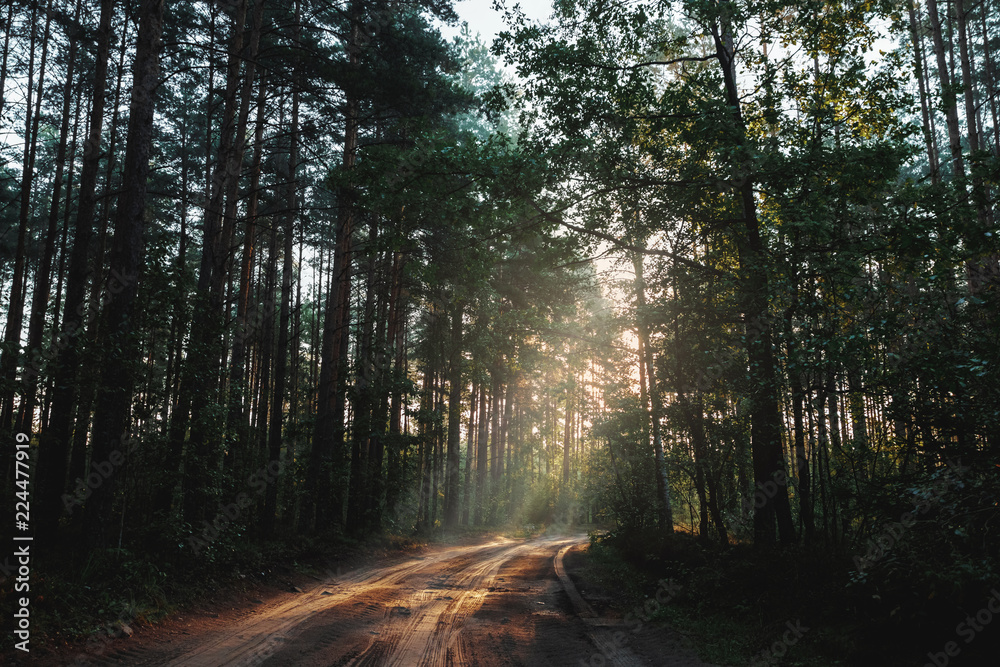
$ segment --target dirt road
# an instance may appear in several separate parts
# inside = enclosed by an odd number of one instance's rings
[[[113,651],[92,659],[92,664],[149,666],[158,665],[205,667],[262,665],[428,667],[470,665],[489,667],[504,665],[574,666],[593,665],[703,667],[692,652],[662,630],[625,631],[621,619],[601,619],[575,588],[561,561],[568,549],[586,542],[586,535],[535,538],[527,541],[502,539],[472,546],[444,547],[390,566],[363,568],[275,601],[231,623],[205,630],[191,628],[191,633],[161,643]]]

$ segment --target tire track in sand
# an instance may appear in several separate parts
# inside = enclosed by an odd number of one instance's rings
[[[170,667],[250,667],[260,664],[294,637],[296,629],[312,615],[384,586],[393,586],[412,574],[456,558],[475,556],[477,552],[498,548],[498,541],[481,545],[449,548],[419,559],[413,559],[385,568],[365,568],[322,582],[305,593],[245,619],[230,630],[215,633],[208,641],[166,663]]]
[[[388,613],[377,640],[364,652],[348,664],[354,667],[366,667],[370,665],[384,665],[388,667],[434,667],[447,664],[463,664],[460,634],[465,621],[481,607],[491,585],[501,567],[511,559],[533,549],[580,543],[584,538],[554,538],[550,537],[502,547],[492,554],[485,554],[468,566],[439,578],[417,592],[393,602],[392,610],[408,609],[409,620],[400,626],[398,614]],[[445,590],[451,595],[441,595]]]

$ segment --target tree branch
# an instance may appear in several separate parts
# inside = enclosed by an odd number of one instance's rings
[[[668,257],[677,263],[686,267],[720,276],[727,276],[727,273],[716,268],[704,265],[668,250],[647,248],[628,243],[610,234],[596,230],[592,230],[569,223],[560,215],[551,213],[541,208],[534,200],[529,198],[529,202],[541,217],[561,225],[572,231],[596,237],[611,243],[617,248],[637,252],[644,254]]]

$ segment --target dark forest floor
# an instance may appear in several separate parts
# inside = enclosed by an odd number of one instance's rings
[[[741,665],[917,667],[992,667],[1000,663],[1000,613],[989,612],[989,604],[1000,610],[1000,586],[944,588],[917,569],[904,573],[875,570],[866,577],[858,577],[849,553],[827,545],[758,549],[745,545],[730,546],[702,545],[695,536],[678,533],[668,537],[650,531],[629,535],[613,533],[597,540],[587,552],[586,571],[607,590],[616,591],[614,605],[676,629],[696,647],[703,659],[720,664]],[[669,599],[660,606],[650,602],[665,586],[668,581]]]

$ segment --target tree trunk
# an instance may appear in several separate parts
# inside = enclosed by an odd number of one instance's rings
[[[442,484],[444,476],[444,439],[445,435],[444,404],[444,370],[437,375],[438,383],[435,400],[435,409],[436,415],[433,457],[432,488],[430,523],[432,527],[436,524],[438,515],[438,503],[440,494],[439,490]],[[445,359],[443,352],[440,359]]]
[[[111,34],[111,25],[114,8],[113,0],[101,0],[88,135],[85,142],[80,177],[73,246],[66,279],[67,288],[61,331],[65,333],[62,350],[55,363],[53,396],[50,409],[52,416],[40,437],[38,468],[40,509],[37,526],[39,536],[44,537],[53,535],[62,509],[61,497],[66,483],[67,460],[72,433],[72,421],[77,399],[77,375],[80,363],[81,335],[96,315],[96,304],[87,304],[85,299],[88,276],[87,266],[93,232],[96,203],[95,192],[100,160]]]
[[[2,56],[0,56],[0,117],[2,117],[3,109],[5,105],[5,94],[10,48],[10,38],[13,31],[13,26],[14,8],[17,3],[11,2],[8,6],[7,16],[3,26],[4,42]]]
[[[965,178],[964,160],[962,155],[961,140],[957,110],[957,99],[952,84],[948,64],[946,60],[946,48],[944,42],[937,0],[926,0],[930,20],[932,40],[936,57],[941,87],[942,100],[946,115],[949,144],[952,160],[952,180],[959,180]]]
[[[187,329],[189,318],[187,304],[188,286],[186,262],[187,252],[188,194],[189,172],[187,160],[182,158],[180,183],[182,194],[179,201],[180,235],[177,257],[175,261],[171,326],[163,421],[166,425],[167,443],[164,462],[164,474],[157,480],[153,506],[154,510],[167,514],[172,507],[174,491],[180,478],[180,465],[183,458],[183,437],[175,437],[172,420],[177,411],[183,365],[182,357],[184,337],[180,334]],[[187,106],[185,107],[181,127],[181,154],[187,156],[188,124]]]
[[[570,476],[570,462],[571,440],[573,413],[573,395],[571,387],[573,386],[573,379],[570,375],[570,381],[566,393],[566,401],[564,423],[563,443],[562,480],[562,493],[564,498],[567,498]]]
[[[25,368],[18,431],[31,432],[36,401],[37,377],[42,365],[42,341],[45,325],[45,318],[51,291],[51,272],[58,230],[59,208],[62,195],[63,177],[67,155],[69,129],[72,121],[71,108],[78,40],[74,33],[70,38],[67,59],[66,77],[64,82],[60,133],[56,156],[52,198],[49,210],[48,222],[42,255],[35,278],[27,344],[27,362]],[[77,0],[73,21],[78,20],[80,12],[80,0]],[[65,204],[69,208],[69,198]]]
[[[221,361],[222,307],[225,279],[223,271],[230,241],[224,238],[224,198],[229,180],[238,177],[229,168],[234,156],[234,142],[239,76],[239,60],[245,34],[246,0],[242,0],[233,9],[222,123],[219,132],[219,146],[214,168],[207,172],[211,174],[204,218],[202,251],[196,291],[193,301],[193,323],[185,366],[185,374],[181,387],[184,397],[179,405],[175,434],[181,437],[189,422],[190,436],[184,463],[184,520],[195,526],[210,509],[218,485],[212,482],[212,471],[218,467],[217,455],[223,435],[215,405],[218,400],[215,390]]]
[[[355,193],[348,185],[340,189],[338,200],[339,211],[335,254],[323,333],[322,356],[319,383],[319,401],[311,455],[309,460],[300,530],[307,532],[313,530],[320,512],[327,512],[332,507],[336,525],[340,523],[340,514],[343,503],[340,482],[336,486],[336,497],[331,499],[331,473],[341,475],[345,431],[347,354],[350,315],[351,261],[355,217],[354,208]],[[353,169],[356,161],[359,121],[359,102],[352,91],[347,91],[345,105],[345,130],[342,168],[346,171]],[[360,32],[360,0],[352,0],[350,7],[351,29],[348,45],[350,68],[359,67],[357,48]]]
[[[104,287],[108,232],[111,222],[110,210],[111,193],[118,189],[113,181],[120,116],[121,99],[125,70],[125,54],[129,51],[127,34],[129,25],[125,23],[118,52],[115,90],[112,100],[112,115],[109,130],[108,157],[103,180],[104,192],[102,210],[99,216],[96,251],[93,255],[91,271],[93,278],[90,284],[90,302],[97,304],[101,298],[101,291]],[[87,439],[100,376],[100,355],[99,351],[100,321],[95,317],[87,327],[84,347],[94,353],[85,356],[79,370],[80,383],[70,461],[70,479],[85,478],[88,474],[86,469]]]
[[[475,453],[475,440],[478,398],[480,387],[477,382],[473,382],[470,398],[469,419],[467,434],[467,442],[462,507],[461,526],[468,526],[472,515],[472,464]]]
[[[488,422],[487,405],[487,393],[485,383],[480,386],[478,417],[477,451],[476,462],[476,502],[473,523],[478,526],[482,525],[489,495],[487,471],[488,448],[487,437]]]
[[[115,232],[110,260],[111,270],[106,289],[112,294],[121,291],[109,302],[103,321],[103,340],[107,343],[100,386],[101,390],[95,414],[93,460],[103,463],[114,458],[113,452],[120,449],[130,433],[129,418],[137,365],[140,361],[136,335],[132,332],[139,278],[143,264],[146,194],[151,155],[155,96],[159,82],[161,39],[163,24],[163,0],[144,0],[139,8],[139,27],[136,46],[122,194],[119,198],[115,219]],[[85,529],[89,548],[102,548],[110,545],[108,533],[118,475],[111,475],[102,485],[95,489],[86,506]]]
[[[986,79],[986,94],[989,104],[993,127],[993,155],[1000,155],[1000,113],[998,109],[997,91],[993,88],[996,81],[996,73],[994,67],[993,57],[990,46],[989,32],[987,27],[985,3],[980,12],[980,17],[983,39],[983,52],[985,64]],[[984,138],[984,149],[988,144],[988,140]]]
[[[932,183],[937,184],[940,179],[937,151],[931,126],[928,96],[925,83],[923,46],[918,23],[915,2],[908,5],[910,29],[910,34],[913,46],[914,60],[914,74],[918,81],[918,85],[923,123],[922,128],[928,159],[929,170]]]
[[[352,402],[353,421],[352,425],[350,474],[347,513],[347,531],[352,534],[359,535],[368,530],[368,518],[367,514],[368,496],[371,490],[371,481],[368,476],[369,442],[374,426],[372,421],[374,384],[373,361],[374,342],[377,253],[373,246],[377,244],[377,224],[373,222],[367,244],[367,260],[364,304],[358,315],[360,331],[357,342],[356,363],[357,370]]]
[[[380,532],[382,525],[383,509],[386,495],[384,466],[387,427],[389,419],[390,372],[386,359],[386,353],[390,345],[388,336],[389,308],[392,293],[386,294],[386,266],[389,254],[379,251],[376,258],[376,274],[375,343],[373,359],[374,381],[372,397],[372,405],[371,428],[367,437],[368,458],[367,476],[370,482],[366,498],[367,529]]]
[[[966,124],[969,146],[972,153],[980,151],[980,141],[976,116],[976,102],[974,91],[972,68],[967,29],[967,18],[965,6],[965,0],[954,0],[954,9],[958,32],[961,71],[963,84],[962,86],[966,118]],[[976,192],[976,185],[972,191]]]
[[[28,27],[30,35],[25,104],[25,121],[18,232],[14,269],[2,349],[0,353],[0,433],[14,428],[14,396],[16,392],[15,379],[21,348],[20,341],[23,323],[27,283],[27,258],[26,245],[31,212],[31,199],[41,101],[43,97],[51,15],[51,0],[46,11],[47,16],[42,41],[42,52],[37,84],[37,96],[33,97],[35,82],[36,20],[38,4],[32,4],[32,17]],[[33,98],[36,102],[32,109]]]
[[[805,448],[805,433],[803,419],[803,405],[804,399],[801,379],[797,377],[791,377],[794,432],[794,444],[796,456],[796,471],[801,519],[803,523],[806,542],[812,541],[815,531],[809,469],[809,463]]]
[[[973,75],[973,68],[969,45],[965,0],[954,0],[954,8],[958,30],[960,61],[963,84],[963,93],[968,141],[971,154],[975,156],[981,149]],[[970,240],[978,239],[989,230],[988,214],[989,208],[989,199],[986,186],[976,169],[972,169],[972,202],[975,208],[978,225],[976,231],[970,235]],[[996,265],[997,259],[995,255],[983,261],[972,261],[970,269],[970,288],[974,293],[980,291],[983,285],[988,279],[990,265]],[[974,241],[970,250],[975,251]]]
[[[397,251],[393,253],[392,273],[390,295],[388,340],[393,353],[393,366],[391,378],[391,394],[389,412],[389,429],[386,498],[386,509],[390,512],[394,512],[401,496],[404,479],[403,459],[401,450],[406,436],[403,429],[402,419],[404,406],[403,401],[403,382],[406,377],[406,348],[405,341],[406,305],[403,301],[403,279],[404,257],[402,252]]]
[[[636,252],[633,256],[633,266],[635,274],[635,287],[637,302],[637,313],[636,320],[639,343],[640,364],[645,365],[645,376],[648,384],[649,410],[652,440],[655,463],[656,484],[658,503],[658,520],[661,528],[673,533],[673,518],[671,497],[665,459],[662,446],[661,423],[662,401],[656,377],[649,337],[649,329],[645,313],[645,286],[642,255]]]
[[[431,429],[433,424],[430,418],[433,406],[432,389],[433,384],[431,363],[428,363],[424,370],[420,409],[421,417],[418,444],[418,466],[419,482],[418,505],[416,527],[417,533],[424,533],[429,527],[429,520],[430,488],[431,477],[429,452],[432,441]]]
[[[185,467],[184,519],[193,525],[205,515],[218,488],[211,480],[213,470],[217,469],[226,426],[215,408],[219,401],[220,364],[225,355],[223,328],[231,242],[234,228],[238,186],[245,146],[243,129],[247,123],[254,74],[261,2],[256,3],[251,27],[246,25],[247,0],[243,0],[235,7],[232,24],[218,157],[212,176],[209,201],[205,215],[203,246],[194,309],[197,326],[192,329],[186,368],[186,404],[190,405],[190,439]],[[246,63],[242,85],[240,78],[240,62]],[[242,444],[236,443],[233,448],[242,455]]]
[[[869,461],[869,450],[868,427],[865,402],[865,389],[862,379],[862,374],[860,368],[848,369],[847,376],[847,381],[849,392],[847,400],[850,414],[855,458],[861,457],[860,468],[863,479],[867,479],[868,475],[866,465]]]
[[[514,391],[513,378],[508,377],[508,380],[504,388],[504,406],[501,421],[500,455],[498,464],[500,468],[501,483],[501,490],[509,495],[509,482],[511,477],[510,464],[510,449],[509,440],[513,402],[513,395]]]
[[[263,117],[266,89],[262,79],[259,84],[256,106],[257,115],[254,138],[254,170],[251,176],[250,199],[246,219],[242,257],[238,279],[237,316],[238,327],[233,336],[230,366],[227,427],[229,435],[229,453],[234,460],[249,453],[249,425],[245,407],[248,397],[244,378],[247,358],[247,340],[250,328],[247,320],[256,230],[256,210],[259,198],[261,144],[263,135]],[[243,46],[245,66],[240,96],[240,107],[233,153],[228,168],[232,171],[227,182],[225,223],[230,229],[222,234],[224,238],[231,238],[237,211],[238,176],[245,151],[244,128],[248,126],[250,104],[256,69],[256,62],[262,22],[263,0],[254,2],[249,38]],[[291,184],[295,179],[290,171],[286,176]],[[225,260],[228,265],[230,253],[227,247]],[[293,120],[292,141],[297,130]],[[223,272],[229,274],[228,267],[224,265]]]
[[[743,314],[746,320],[745,342],[750,371],[751,448],[756,485],[775,485],[775,494],[766,494],[766,501],[754,512],[754,538],[756,543],[774,543],[776,518],[781,542],[793,542],[795,537],[786,485],[779,482],[788,479],[781,447],[781,416],[778,398],[778,379],[769,324],[769,286],[765,263],[767,254],[760,233],[757,214],[751,156],[747,152],[745,126],[737,83],[734,43],[728,17],[724,9],[720,24],[712,24],[712,32],[724,80],[726,101],[739,137],[737,160],[744,170],[739,191],[739,203],[743,228],[733,227],[742,278],[740,288]]]
[[[490,481],[489,496],[487,500],[485,519],[487,523],[493,524],[497,518],[496,509],[500,487],[498,460],[502,389],[503,385],[501,379],[502,367],[499,361],[495,365],[492,374],[489,437],[489,473]]]
[[[268,437],[268,465],[281,459],[282,430],[286,387],[290,314],[293,266],[293,247],[297,209],[298,124],[299,106],[299,94],[297,90],[292,95],[292,112],[287,174],[286,207],[281,294],[274,376],[273,397],[271,402],[270,423]],[[264,536],[271,537],[274,533],[274,522],[276,514],[279,480],[275,479],[266,489],[262,529]],[[261,104],[257,111],[263,112]],[[265,97],[261,91],[260,100]]]
[[[452,529],[458,526],[460,505],[460,453],[462,377],[463,304],[458,300],[453,304],[449,366],[449,394],[447,460],[446,465],[445,490],[444,527]]]

